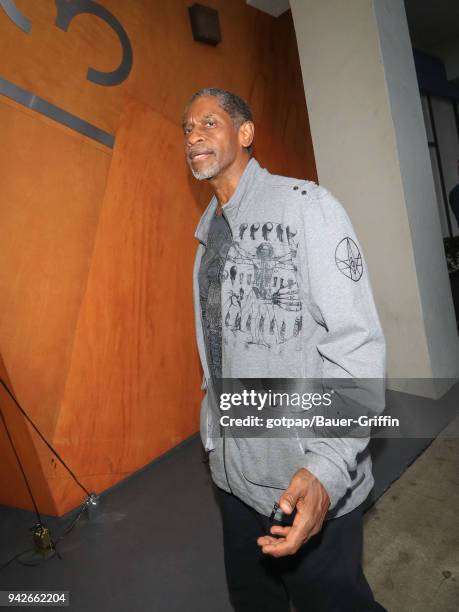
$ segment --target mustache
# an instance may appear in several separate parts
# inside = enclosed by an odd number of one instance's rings
[[[203,154],[209,154],[214,153],[211,149],[197,148],[195,149],[191,149],[188,153],[188,159],[192,160],[192,159],[198,155]]]

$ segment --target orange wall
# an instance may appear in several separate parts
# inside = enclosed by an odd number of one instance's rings
[[[66,33],[55,27],[55,0],[16,0],[17,7],[33,22],[31,34],[21,32],[0,8],[0,76],[117,136],[114,150],[106,147],[0,96],[0,172],[0,245],[0,372],[43,433],[61,454],[87,488],[99,492],[121,480],[196,431],[198,427],[200,369],[195,346],[191,293],[191,270],[195,247],[194,228],[210,195],[209,187],[190,178],[184,159],[180,115],[190,94],[204,86],[219,86],[241,93],[253,106],[256,129],[255,154],[261,164],[278,173],[317,179],[293,27],[289,11],[277,20],[246,5],[243,0],[207,0],[206,4],[219,10],[223,41],[215,48],[192,41],[186,1],[100,0],[121,22],[130,36],[134,54],[133,70],[125,82],[115,87],[103,87],[86,80],[86,69],[113,70],[121,60],[118,39],[103,21],[89,14],[76,17]],[[43,513],[60,515],[79,504],[83,495],[29,425],[25,424],[0,388],[1,405]],[[0,504],[32,508],[2,424],[0,428]]]

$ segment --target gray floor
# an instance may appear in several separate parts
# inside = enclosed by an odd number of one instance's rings
[[[98,518],[90,522],[83,518],[58,546],[63,560],[55,557],[36,567],[25,567],[14,562],[0,572],[0,589],[69,590],[71,599],[71,609],[80,612],[93,610],[175,612],[230,611],[223,569],[220,519],[199,439],[195,437],[102,496]],[[452,600],[457,597],[458,561],[452,556],[457,549],[457,468],[457,435],[455,439],[438,439],[431,445],[429,439],[405,439],[375,440],[371,441],[376,484],[369,503],[379,499],[366,515],[365,571],[381,602],[392,612],[453,611]],[[0,511],[0,565],[30,545],[29,527],[35,523],[35,516],[28,512],[2,507]],[[68,516],[61,519],[46,518],[46,522],[56,538],[70,520]],[[400,480],[390,486],[413,463]],[[457,399],[457,387],[452,395]],[[427,446],[426,451],[412,463]]]
[[[417,612],[456,612],[459,608],[459,417],[447,430],[452,437],[438,439],[418,458],[365,515],[364,568],[368,579],[378,600],[390,611]]]
[[[231,610],[227,598],[223,564],[219,517],[206,464],[202,463],[203,458],[200,441],[195,437],[191,442],[134,477],[102,498],[99,518],[92,522],[80,522],[59,546],[62,559],[54,558],[38,567],[23,567],[14,563],[0,572],[0,589],[70,590],[72,611],[109,610],[113,612],[150,610],[156,612]],[[2,508],[0,513],[2,550],[0,562],[27,548],[30,536],[27,531],[35,519],[30,513]],[[59,522],[47,519],[47,523],[57,536],[62,531],[62,526],[53,527]]]

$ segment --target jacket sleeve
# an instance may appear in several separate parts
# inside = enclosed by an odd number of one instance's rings
[[[362,250],[346,212],[339,202],[324,188],[318,187],[315,194],[305,206],[304,226],[305,230],[305,266],[308,278],[309,293],[308,302],[311,315],[325,330],[317,344],[317,348],[322,360],[322,372],[324,387],[336,386],[336,381],[342,379],[343,387],[342,399],[346,394],[346,388],[352,388],[355,397],[359,396],[361,402],[373,415],[383,411],[385,403],[385,381],[386,359],[385,342],[373,297],[367,269]],[[362,437],[311,437],[304,441],[305,454],[303,466],[318,478],[329,494],[331,511],[352,486],[352,472],[356,471],[358,456],[369,444],[368,428]]]

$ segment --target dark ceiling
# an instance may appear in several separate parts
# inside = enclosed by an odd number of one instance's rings
[[[413,47],[425,50],[448,41],[459,40],[459,0],[405,0],[405,4],[409,28]]]

